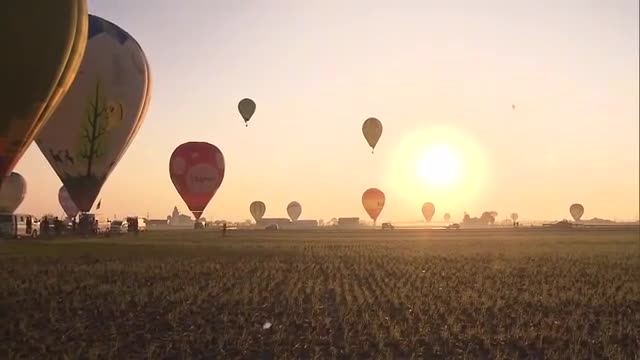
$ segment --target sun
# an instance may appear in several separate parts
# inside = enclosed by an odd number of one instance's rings
[[[422,154],[417,157],[416,164],[416,173],[420,180],[433,187],[443,188],[451,186],[458,182],[460,175],[461,160],[460,157],[453,148],[446,144],[434,144],[427,147],[423,150]]]
[[[466,207],[475,202],[482,194],[482,189],[490,181],[491,167],[487,153],[482,145],[471,135],[460,129],[444,126],[430,126],[413,130],[400,137],[390,157],[386,174],[386,181],[393,192],[400,196],[400,201],[408,208],[420,209],[423,203],[428,201],[434,203],[438,214]]]

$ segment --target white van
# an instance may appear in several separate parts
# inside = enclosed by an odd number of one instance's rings
[[[127,233],[129,225],[127,221],[125,220],[112,220],[110,224],[110,228],[109,233],[112,234],[120,234]]]
[[[34,216],[25,214],[12,214],[2,213],[0,216],[0,237],[7,238],[16,238],[29,237],[36,238],[39,234],[39,222]]]

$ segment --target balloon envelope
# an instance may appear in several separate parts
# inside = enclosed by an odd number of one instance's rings
[[[372,149],[373,150],[377,144],[381,136],[383,128],[381,122],[377,118],[371,117],[364,121],[362,127],[362,131],[365,138],[367,142]]]
[[[240,101],[238,105],[238,109],[241,115],[245,122],[246,123],[249,121],[255,112],[256,108],[256,105],[254,101],[248,98],[245,98]]]
[[[301,206],[298,202],[294,201],[290,203],[289,203],[287,207],[287,211],[288,215],[293,222],[297,221],[300,216],[302,211],[302,207]]]
[[[511,216],[512,221],[515,222],[518,220],[519,216],[517,213],[512,213]]]
[[[171,155],[169,165],[169,170],[172,181],[177,191],[197,220],[201,217],[202,213],[219,188],[223,180],[225,171],[225,162],[222,152],[214,145],[204,142],[188,142],[178,146]]]
[[[20,205],[23,201],[26,193],[27,188],[25,179],[19,174],[13,171],[9,176],[5,178],[0,188],[0,213],[13,213]]]
[[[448,213],[445,213],[444,216],[444,220],[445,222],[449,222],[451,217],[452,216]]]
[[[59,190],[58,194],[58,198],[59,202],[65,213],[69,218],[75,217],[79,212],[78,208],[64,186],[63,184]]]
[[[571,215],[575,221],[579,221],[582,216],[584,213],[584,208],[582,204],[580,204],[576,203],[571,205],[569,210]]]
[[[371,218],[375,222],[379,216],[384,207],[385,203],[385,197],[384,193],[380,190],[376,188],[370,188],[363,193],[362,198],[362,203],[366,211]]]
[[[76,205],[83,212],[90,211],[104,183],[125,152],[142,123],[150,95],[149,87],[150,79],[149,68],[145,55],[138,44],[127,32],[115,25],[97,16],[89,15],[89,38],[79,71],[69,90],[36,139],[36,143],[59,177]]]
[[[264,202],[260,201],[255,201],[250,204],[250,211],[256,222],[260,221],[264,215],[266,211],[266,206]]]
[[[0,40],[3,50],[0,60],[0,91],[2,95],[2,106],[0,106],[0,178],[8,176],[48,118],[51,112],[58,104],[76,75],[78,66],[83,56],[87,39],[87,6],[85,0],[33,1],[22,1],[16,0],[3,5],[3,10],[0,14]]]
[[[427,222],[430,222],[432,218],[435,213],[435,208],[434,204],[430,202],[427,202],[423,204],[422,209],[422,213],[424,217]]]

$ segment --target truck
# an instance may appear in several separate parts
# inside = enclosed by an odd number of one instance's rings
[[[31,215],[27,214],[18,214],[0,213],[0,237],[7,238],[17,238],[17,239],[25,237],[37,238],[39,235],[39,223],[38,219]]]

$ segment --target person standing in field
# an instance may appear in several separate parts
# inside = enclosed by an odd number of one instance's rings
[[[225,223],[227,222],[223,223],[222,228],[222,236],[224,237],[226,236],[227,228],[227,223]]]

